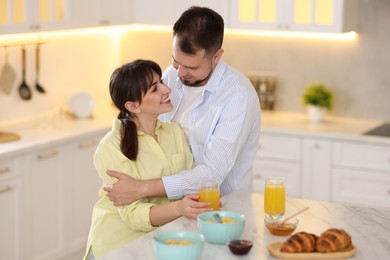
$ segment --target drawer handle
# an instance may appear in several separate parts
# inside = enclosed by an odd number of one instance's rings
[[[0,169],[0,174],[3,174],[8,173],[12,170],[8,167],[3,167],[5,168]]]
[[[5,193],[12,190],[12,187],[8,186],[5,187],[0,189],[0,194]]]
[[[255,175],[254,174],[253,179],[257,180],[261,180],[262,178],[262,176],[260,175]]]
[[[84,149],[92,147],[96,145],[97,143],[97,141],[95,140],[90,140],[79,144],[79,148]]]
[[[39,154],[37,157],[39,158],[37,159],[43,160],[48,159],[54,157],[58,155],[58,152],[57,151],[53,151],[48,153],[43,154]]]

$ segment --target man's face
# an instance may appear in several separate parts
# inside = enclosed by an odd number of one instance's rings
[[[177,71],[178,76],[183,83],[188,86],[198,87],[199,86],[204,86],[207,82],[216,64],[212,63],[214,58],[208,58],[205,54],[205,50],[200,50],[194,55],[190,55],[185,53],[181,51],[178,45],[176,35],[173,40],[172,59],[172,65]]]

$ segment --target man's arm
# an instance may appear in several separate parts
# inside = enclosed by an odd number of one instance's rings
[[[128,205],[139,199],[147,197],[167,197],[166,192],[163,183],[161,179],[143,180],[137,180],[125,174],[113,171],[107,170],[106,174],[119,180],[112,185],[104,187],[106,194],[109,198],[113,202],[115,206],[121,206]]]

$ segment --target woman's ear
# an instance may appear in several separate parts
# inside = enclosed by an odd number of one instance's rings
[[[125,106],[126,109],[131,113],[140,113],[141,111],[140,107],[139,109],[139,104],[140,103],[136,102],[127,101],[124,106]]]

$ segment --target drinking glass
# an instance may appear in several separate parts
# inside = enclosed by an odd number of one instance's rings
[[[198,192],[199,196],[199,202],[208,202],[210,203],[210,207],[214,209],[215,210],[219,210],[220,208],[220,194],[219,185],[217,181],[212,179],[204,179],[200,181],[200,187]]]
[[[279,220],[283,218],[285,211],[285,202],[286,198],[285,189],[285,178],[281,177],[267,177],[265,181],[264,202],[264,211],[267,217],[275,220]]]

